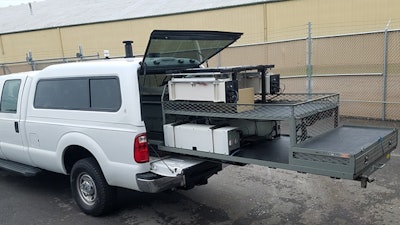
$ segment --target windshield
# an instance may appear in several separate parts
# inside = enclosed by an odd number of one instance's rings
[[[222,32],[214,31],[168,31],[156,30],[152,32],[146,51],[143,65],[148,73],[164,73],[168,70],[184,69],[197,67],[237,40],[243,33]]]

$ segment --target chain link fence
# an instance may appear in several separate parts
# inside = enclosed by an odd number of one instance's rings
[[[352,117],[387,120],[400,120],[400,30],[384,30],[376,32],[318,37],[311,37],[293,40],[233,47],[224,50],[214,62],[214,65],[233,66],[244,64],[275,64],[273,72],[281,75],[281,90],[285,93],[340,93],[340,115],[346,117]]]
[[[291,40],[279,41],[231,47],[222,52],[208,62],[208,66],[229,66],[267,64],[275,64],[273,72],[281,75],[281,92],[286,93],[340,93],[340,115],[346,117],[367,118],[385,120],[400,120],[400,30],[384,30],[376,32],[315,37],[311,35],[311,27],[309,23],[308,37]],[[51,64],[98,59],[99,55],[63,58],[40,60],[34,60],[31,55],[27,54],[27,61],[23,62],[6,63],[0,64],[0,75],[33,70],[39,70]]]
[[[99,54],[93,55],[84,56],[82,55],[77,55],[76,57],[72,57],[56,58],[48,59],[34,60],[31,53],[29,53],[28,55],[27,53],[26,61],[7,63],[1,63],[0,61],[0,75],[4,75],[13,73],[17,73],[21,72],[41,70],[48,66],[52,65],[57,64],[72,62],[84,61],[91,60],[99,59],[100,58]]]

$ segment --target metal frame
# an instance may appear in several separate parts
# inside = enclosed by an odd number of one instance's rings
[[[290,128],[291,146],[295,145],[298,141],[297,128],[298,130],[297,122],[315,116],[325,112],[333,112],[333,125],[324,131],[338,126],[338,118],[339,94],[285,94],[272,96],[268,95],[267,103],[246,104],[224,103],[203,102],[183,101],[168,101],[168,97],[164,88],[161,104],[162,104],[163,121],[166,125],[166,114],[190,116],[239,119],[246,119],[267,121],[289,121]],[[257,99],[261,98],[259,94],[254,97]],[[236,111],[240,108],[241,112]]]
[[[339,94],[326,94],[307,93],[267,95],[263,92],[255,95],[255,104],[222,103],[191,101],[169,101],[167,90],[165,86],[161,98],[162,115],[164,124],[174,122],[181,125],[183,118],[190,117],[196,118],[241,119],[260,121],[288,121],[289,135],[253,143],[241,145],[240,149],[228,155],[165,146],[162,141],[152,141],[157,145],[159,150],[168,152],[204,158],[209,160],[243,164],[252,164],[316,174],[339,178],[361,180],[363,188],[369,180],[368,176],[381,167],[387,161],[390,154],[397,146],[397,130],[387,128],[349,127],[338,127],[339,121]],[[255,67],[238,67],[234,69],[230,68],[214,69],[198,69],[191,71],[195,74],[201,72],[232,72],[232,78],[235,79],[239,72],[249,69],[256,70],[262,75],[260,68]],[[316,142],[320,145],[317,149],[312,143]],[[348,130],[355,131],[350,136]],[[353,141],[363,139],[363,143]],[[188,75],[188,69],[182,75]]]

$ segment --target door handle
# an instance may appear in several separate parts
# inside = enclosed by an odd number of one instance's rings
[[[14,126],[16,134],[17,133],[19,133],[19,123],[18,122],[14,122]]]

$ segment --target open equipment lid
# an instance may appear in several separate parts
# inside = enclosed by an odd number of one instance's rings
[[[193,68],[197,68],[206,61],[227,47],[240,38],[243,33],[212,31],[190,31],[168,30],[154,30],[151,34],[150,38],[142,63],[141,74],[164,74],[170,70],[176,70]]]

